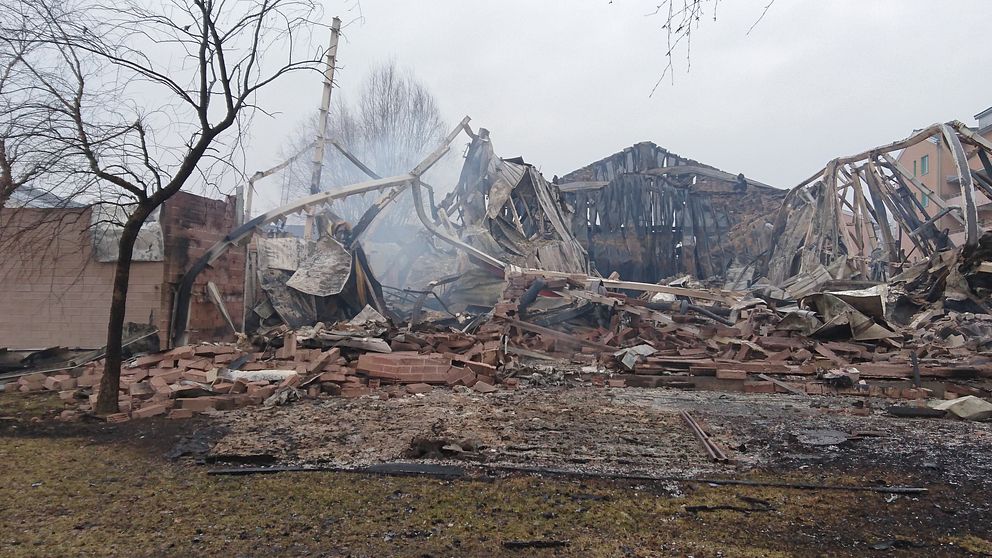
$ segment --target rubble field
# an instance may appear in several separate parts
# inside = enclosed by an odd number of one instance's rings
[[[471,467],[546,469],[598,475],[674,477],[734,475],[767,468],[803,469],[826,466],[853,470],[882,466],[929,484],[939,473],[943,484],[992,487],[992,463],[980,457],[992,450],[992,423],[896,418],[878,409],[865,408],[865,399],[838,397],[803,398],[787,395],[700,392],[660,389],[614,389],[590,387],[555,387],[507,391],[483,396],[440,389],[417,397],[358,400],[327,398],[279,408],[249,408],[217,414],[224,431],[206,457],[209,462],[224,464],[266,463],[287,466],[330,466],[348,468],[391,462],[456,464]],[[729,457],[729,462],[713,462],[679,414],[687,410]]]
[[[208,556],[676,556],[983,556],[992,551],[989,523],[988,424],[964,421],[899,419],[874,412],[867,417],[847,414],[855,400],[819,397],[810,402],[790,395],[727,394],[656,389],[548,388],[485,395],[492,410],[483,414],[477,397],[439,389],[427,395],[385,400],[325,398],[282,407],[222,411],[180,422],[159,417],[121,423],[54,421],[62,405],[54,394],[0,395],[0,457],[7,465],[0,503],[8,512],[0,530],[0,553],[5,556]],[[441,434],[470,431],[483,441],[496,440],[523,424],[549,421],[540,459],[518,461],[592,471],[591,463],[557,462],[554,455],[593,457],[599,473],[635,471],[621,462],[639,438],[664,444],[650,447],[652,473],[790,484],[926,487],[923,495],[669,481],[619,480],[496,472],[454,480],[423,476],[387,476],[340,472],[291,472],[237,476],[209,475],[222,464],[201,464],[206,456],[248,448],[273,450],[277,439],[281,465],[331,459],[339,463],[369,463],[404,455],[411,438],[435,431],[441,414]],[[711,463],[676,411],[688,410],[737,463]],[[832,446],[813,430],[836,430],[861,436]],[[420,461],[468,466],[465,456],[454,459],[423,457]],[[175,458],[202,441],[204,454]],[[514,462],[505,453],[481,463]],[[629,410],[612,421],[606,420],[619,405]]]

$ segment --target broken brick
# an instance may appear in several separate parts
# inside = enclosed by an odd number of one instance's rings
[[[224,365],[229,364],[234,361],[242,357],[240,354],[234,353],[228,353],[226,354],[217,355],[213,357],[213,363],[216,365]]]
[[[188,369],[182,373],[182,377],[185,379],[196,382],[209,384],[216,380],[218,371],[215,369],[206,370]]]
[[[303,377],[299,374],[295,374],[287,377],[280,383],[279,387],[280,389],[284,388],[295,387],[299,386],[302,382]]]
[[[477,378],[476,374],[471,370],[463,368],[451,367],[446,375],[446,379],[445,383],[450,386],[459,385],[470,387],[476,382]]]
[[[138,357],[129,365],[136,368],[145,367],[149,367],[157,364],[168,357],[168,355],[164,353],[157,353],[159,354],[154,354]]]
[[[200,344],[194,348],[194,355],[199,356],[215,357],[219,355],[229,355],[237,352],[236,347],[229,345]]]
[[[273,395],[276,391],[277,387],[273,385],[269,385],[262,387],[253,392],[249,391],[249,395],[257,397],[264,401]]]
[[[748,376],[747,372],[745,370],[723,369],[717,369],[715,374],[717,379],[728,380],[746,380]]]
[[[139,396],[150,395],[156,391],[155,387],[149,382],[141,381],[133,383],[128,386],[128,394],[132,396]]]
[[[43,385],[45,389],[56,391],[71,389],[76,387],[76,380],[68,375],[58,375],[45,378]]]
[[[234,383],[225,381],[219,381],[212,384],[211,389],[215,392],[225,394],[231,393]]]
[[[491,393],[497,391],[496,387],[488,383],[481,381],[477,381],[472,387],[472,389],[480,393]]]
[[[415,384],[410,384],[406,386],[406,391],[411,394],[419,394],[431,392],[433,388],[431,385],[423,383],[417,383]]]
[[[495,385],[497,380],[492,376],[477,374],[476,378],[479,382],[483,382],[491,385]]]
[[[76,378],[77,382],[77,387],[87,387],[98,386],[102,379],[102,374],[98,375],[85,374]]]
[[[192,411],[200,412],[217,409],[218,400],[216,397],[208,396],[210,397],[188,398],[177,398],[176,403],[180,409],[188,409]]]
[[[192,359],[195,354],[195,347],[191,346],[181,346],[183,347],[178,347],[171,350],[166,353],[168,357],[174,360],[188,359]]]
[[[166,403],[156,403],[158,404],[147,405],[141,408],[134,410],[131,414],[132,418],[145,418],[165,414],[169,409],[169,405]]]
[[[183,419],[192,418],[195,412],[191,409],[185,409],[181,408],[179,409],[173,409],[169,412],[168,417],[170,419]]]
[[[297,342],[295,333],[291,331],[285,334],[283,338],[283,346],[276,350],[276,359],[293,359],[297,349]]]
[[[775,386],[773,383],[765,381],[745,381],[744,386],[744,393],[775,393]]]

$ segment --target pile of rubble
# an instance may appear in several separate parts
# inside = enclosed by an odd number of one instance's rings
[[[162,415],[172,418],[187,418],[196,413],[230,409],[248,405],[278,405],[305,397],[316,397],[323,394],[351,398],[374,394],[384,398],[428,392],[436,385],[459,386],[481,393],[495,392],[502,355],[499,349],[499,333],[492,330],[474,335],[450,331],[400,332],[369,307],[356,318],[325,329],[323,324],[291,330],[283,326],[256,338],[254,347],[243,340],[240,344],[201,344],[184,346],[131,359],[122,370],[119,398],[120,413],[106,418],[111,422]],[[62,415],[67,420],[92,410],[98,397],[105,363],[97,359],[75,370],[74,374],[48,375],[40,373],[21,376],[12,386],[23,392],[46,390],[58,391],[62,399],[76,406]],[[516,381],[509,379],[506,386],[513,387]]]
[[[755,392],[787,392],[806,395],[840,394],[910,400],[988,395],[984,381],[992,377],[992,360],[985,335],[992,315],[963,313],[938,306],[917,306],[906,322],[916,325],[902,328],[892,315],[900,306],[891,302],[919,295],[901,285],[880,284],[868,289],[821,291],[793,300],[782,290],[760,285],[748,292],[732,292],[677,285],[652,285],[518,269],[509,278],[503,301],[495,307],[495,320],[507,328],[507,353],[524,357],[565,359],[625,381],[627,385],[646,387],[663,386]],[[612,287],[645,293],[641,295],[606,290]],[[922,337],[932,340],[930,345],[918,344]]]
[[[135,358],[123,369],[119,398],[121,412],[110,421],[162,415],[179,418],[247,405],[278,405],[305,397],[374,395],[386,398],[427,392],[437,385],[488,393],[501,384],[511,389],[540,360],[593,385],[682,388],[808,395],[845,395],[921,401],[987,397],[992,376],[991,317],[984,305],[989,293],[983,277],[989,267],[975,258],[987,258],[992,235],[986,235],[977,251],[946,250],[889,282],[858,289],[823,288],[795,299],[782,289],[759,282],[746,292],[707,288],[687,278],[662,284],[637,283],[585,275],[508,267],[502,298],[488,313],[461,317],[462,322],[425,322],[400,328],[368,306],[352,320],[327,326],[322,323],[291,329],[284,324],[233,344],[194,344]],[[16,384],[21,391],[54,390],[77,406],[65,418],[90,410],[97,399],[104,363],[95,361],[76,369],[76,375],[25,375]]]
[[[637,180],[609,165],[558,187],[521,160],[497,158],[485,129],[473,133],[466,118],[447,137],[443,145],[408,174],[356,184],[340,191],[299,200],[258,217],[233,231],[195,263],[181,281],[169,340],[177,349],[138,357],[127,365],[121,380],[119,420],[165,414],[176,417],[252,404],[276,405],[302,397],[323,395],[393,397],[442,385],[484,393],[515,385],[537,360],[597,385],[732,390],[759,393],[787,392],[802,396],[835,394],[913,400],[987,398],[992,370],[992,231],[981,234],[973,200],[967,195],[964,244],[935,229],[939,219],[961,217],[949,210],[932,217],[906,200],[910,188],[929,193],[887,155],[939,133],[960,153],[963,143],[990,152],[992,148],[959,124],[936,125],[902,142],[831,162],[823,171],[787,194],[774,220],[753,237],[770,241],[765,250],[751,249],[749,263],[734,257],[712,257],[724,234],[706,223],[714,199],[690,201],[679,187],[699,184],[694,177],[726,175],[695,164],[640,169]],[[186,345],[189,301],[196,275],[229,247],[246,240],[257,227],[324,202],[389,188],[353,227],[327,219],[326,233],[303,258],[303,240],[281,238],[255,242],[261,258],[246,295],[256,321],[242,329],[258,333],[233,345]],[[399,288],[387,289],[374,277],[359,240],[380,211],[409,188],[418,217],[432,240],[427,249],[393,256],[393,268],[423,270],[424,261],[445,262],[446,275],[412,289],[424,277],[396,276]],[[601,257],[622,237],[626,252],[650,254],[641,263],[655,271],[682,270],[735,290],[712,288],[687,276],[654,284],[598,277],[593,260],[571,229],[592,231],[595,223]],[[81,413],[91,409],[100,385],[102,362],[96,361],[60,376],[25,375],[15,384],[20,391],[56,390]],[[437,205],[421,177],[463,129],[472,139],[457,187]],[[652,231],[612,221],[619,199],[650,200],[655,192],[668,196],[660,211],[667,220],[672,203],[687,210],[677,224],[636,217],[637,224],[651,222]],[[885,208],[899,208],[896,221],[925,260],[913,265],[887,219]],[[669,155],[642,145],[646,163],[661,165]],[[725,206],[753,185],[738,175],[739,192],[724,196]],[[657,232],[665,243],[629,249]],[[854,187],[856,206],[847,201],[848,186]]]

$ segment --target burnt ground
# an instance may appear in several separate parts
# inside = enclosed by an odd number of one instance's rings
[[[483,396],[440,389],[423,396],[389,400],[325,398],[273,409],[245,409],[192,420],[147,419],[118,424],[57,422],[52,418],[62,404],[53,396],[0,395],[0,457],[6,478],[0,485],[0,555],[7,556],[613,556],[992,556],[991,459],[992,425],[940,419],[916,420],[886,417],[875,401],[870,416],[857,416],[863,401],[839,398],[630,389],[534,388]],[[209,470],[246,461],[273,462],[277,465],[343,467],[390,462],[455,465],[467,472],[465,478],[399,477],[346,472],[301,472],[243,476],[211,476]],[[703,477],[782,483],[915,486],[929,489],[924,495],[898,495],[859,491],[712,484],[685,480]],[[687,409],[737,463],[711,463],[678,415]],[[629,475],[664,477],[668,480],[591,478],[512,473],[512,467],[545,468],[610,477]],[[537,541],[554,548],[528,548]]]

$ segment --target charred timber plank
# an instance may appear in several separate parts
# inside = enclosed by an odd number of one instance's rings
[[[879,179],[878,184],[883,194],[883,198],[900,227],[905,231],[912,242],[928,257],[933,251],[933,247],[923,243],[917,235],[911,233],[922,224],[916,214],[916,209],[911,203],[897,195],[896,191],[891,188],[888,178],[883,175],[876,163],[872,161],[869,165],[869,172],[874,172]],[[906,191],[907,196],[915,202],[916,198]],[[925,210],[920,205],[919,209],[921,213],[926,214]],[[927,239],[933,240],[932,236]],[[896,180],[900,178],[895,175]]]
[[[611,346],[577,337],[563,332],[514,319],[508,319],[504,322],[519,329],[536,333],[579,345],[583,345],[595,348],[604,351],[615,352],[618,348]]]
[[[855,225],[859,230],[859,236],[862,242],[861,256],[862,270],[865,280],[870,277],[864,257],[872,253],[877,245],[877,239],[874,227],[870,226],[868,216],[867,203],[864,197],[864,190],[861,184],[860,173],[854,171],[852,175],[854,198],[855,204],[858,209],[855,216]]]
[[[808,394],[805,391],[798,389],[791,385],[776,379],[770,377],[762,373],[755,375],[761,379],[772,383],[775,385],[780,387],[791,393],[803,396],[808,398]]]
[[[535,351],[512,345],[506,347],[506,352],[520,356],[541,360],[554,361],[559,359],[546,353]]]
[[[584,278],[586,282],[598,282],[607,288],[670,294],[718,302],[728,305],[733,305],[737,301],[732,294],[703,290],[627,281],[606,279],[588,276]],[[522,268],[511,265],[509,272],[530,276],[557,277],[573,277],[577,274]]]
[[[899,164],[897,160],[887,153],[884,153],[882,158],[890,169],[896,173],[920,192],[924,194],[937,205],[943,209],[948,209],[948,207],[938,195],[915,177],[910,174],[905,167]],[[963,217],[953,212],[952,216],[961,223],[964,224]]]
[[[887,153],[903,149],[909,146],[920,142],[940,132],[939,124],[934,124],[925,128],[902,140],[868,150],[857,154],[836,159],[839,164],[847,164],[861,161],[875,154]],[[822,174],[822,170],[798,185],[798,189],[820,178]]]
[[[920,373],[922,377],[959,379],[976,378],[992,378],[992,365],[970,366],[931,365],[921,364]],[[913,375],[912,365],[908,362],[897,364],[864,362],[850,365],[859,370],[861,378],[894,379],[911,379]],[[818,366],[814,364],[805,364],[798,367],[797,371],[783,372],[788,374],[805,375],[812,375],[817,373]],[[742,363],[741,368],[746,368],[749,363]]]
[[[828,359],[836,365],[842,367],[848,366],[850,364],[847,361],[841,358],[835,353],[827,347],[821,344],[817,344],[814,349],[818,353]]]
[[[719,364],[725,364],[729,367],[739,370],[743,370],[748,372],[784,375],[816,375],[817,369],[814,365],[807,368],[787,365],[782,363],[763,361],[739,362],[723,359],[715,361]]]
[[[776,350],[793,349],[801,349],[805,347],[807,343],[804,339],[793,337],[773,337],[763,336],[761,337],[756,337],[754,340],[757,344],[765,348]]]
[[[606,181],[575,181],[577,182],[562,183],[558,185],[561,192],[573,192],[587,190],[595,190],[603,188],[610,183]]]
[[[876,218],[881,232],[887,253],[886,256],[888,261],[892,266],[899,261],[899,251],[892,234],[885,205],[877,177],[869,168],[866,172],[866,181],[874,209]]]
[[[735,302],[731,297],[702,290],[692,289],[662,285],[658,285],[625,281],[604,279],[602,282],[605,287],[610,288],[646,291],[644,292],[664,293],[687,297],[720,302],[726,304],[731,305]]]
[[[988,151],[992,152],[992,142],[991,142],[971,129],[963,123],[957,120],[954,120],[948,123],[951,127],[958,131],[965,139],[974,145],[983,147]]]

